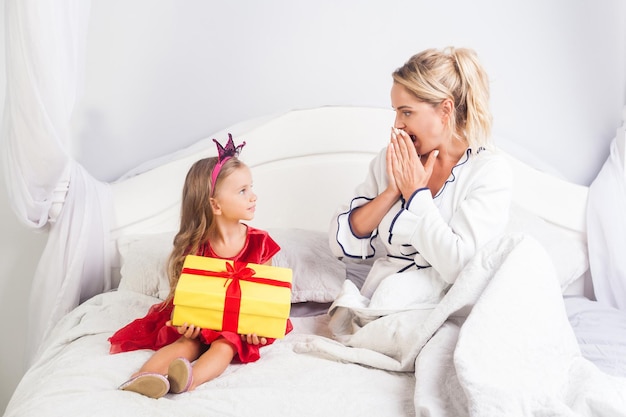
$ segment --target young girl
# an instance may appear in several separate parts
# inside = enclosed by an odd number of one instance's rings
[[[173,297],[185,256],[189,254],[260,264],[271,264],[271,259],[280,249],[277,243],[264,231],[248,226],[240,220],[253,220],[257,198],[252,189],[252,181],[250,169],[238,159],[238,155],[245,142],[235,148],[231,134],[225,148],[214,139],[218,149],[218,157],[208,158],[197,161],[188,171],[183,190],[180,229],[174,239],[174,247],[168,262],[171,290],[167,299],[162,303],[152,306],[146,316],[136,320],[119,330],[110,339],[110,353],[116,353],[142,349],[155,349],[155,353],[120,389],[139,393],[157,399],[169,392],[179,393],[194,389],[199,385],[220,375],[237,355],[242,363],[256,361],[259,357],[259,347],[270,344],[275,340],[254,335],[240,335],[226,331],[216,331],[198,328],[192,325],[172,327],[170,319],[173,308]],[[291,323],[287,321],[287,331],[291,331]]]

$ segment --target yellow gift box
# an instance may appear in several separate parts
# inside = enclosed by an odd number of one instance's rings
[[[203,328],[221,331],[225,330],[243,334],[255,334],[266,337],[281,338],[285,335],[287,320],[290,314],[292,269],[258,264],[228,261],[221,259],[189,255],[185,259],[181,275],[177,284],[173,301],[172,324],[178,326],[187,323]]]

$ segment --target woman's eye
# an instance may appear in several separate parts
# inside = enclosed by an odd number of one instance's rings
[[[406,111],[402,113],[404,114],[403,115],[406,117],[410,116],[411,112],[407,111]]]

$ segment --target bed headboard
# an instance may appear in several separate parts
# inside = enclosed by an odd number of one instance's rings
[[[113,240],[127,234],[160,232],[177,229],[180,196],[185,175],[193,162],[203,157],[215,155],[215,146],[210,138],[225,139],[230,131],[236,139],[247,141],[241,157],[252,169],[255,191],[259,198],[254,224],[264,228],[277,227],[301,227],[318,230],[326,230],[331,216],[336,208],[363,178],[370,160],[385,144],[394,115],[389,109],[350,107],[322,107],[295,111],[241,124],[214,134],[190,148],[168,159],[156,161],[145,171],[112,184],[114,211],[112,234]]]
[[[198,159],[216,154],[212,138],[224,140],[229,132],[237,139],[247,142],[241,157],[252,169],[255,191],[259,198],[256,215],[252,224],[261,228],[299,228],[326,231],[332,216],[339,205],[345,203],[355,188],[365,177],[369,162],[386,144],[395,114],[391,109],[359,107],[327,106],[316,108],[298,110],[245,122],[216,133],[185,150],[145,165],[136,175],[128,176],[112,184],[114,211],[112,234],[113,245],[120,236],[175,231],[178,226],[180,197],[184,178],[191,164]],[[577,185],[538,170],[508,154],[514,171],[514,202],[549,222],[577,235],[584,235],[587,187]]]

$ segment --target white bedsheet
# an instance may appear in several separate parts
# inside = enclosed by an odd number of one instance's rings
[[[618,376],[626,377],[626,311],[578,296],[564,298],[568,317],[576,335],[583,356],[590,360],[606,373]]]
[[[146,350],[110,355],[107,338],[116,330],[129,321],[144,314],[158,299],[127,291],[118,291],[98,295],[68,314],[56,327],[45,343],[46,348],[23,378],[8,405],[4,417],[63,416],[127,416],[131,417],[150,416],[218,416],[222,417],[261,416],[283,417],[300,416],[414,416],[412,397],[414,389],[414,373],[392,372],[369,368],[354,364],[344,364],[294,352],[294,345],[327,336],[327,315],[293,319],[294,331],[272,345],[262,348],[262,358],[255,363],[230,365],[223,375],[191,392],[177,395],[169,394],[157,400],[117,389],[152,353]]]
[[[387,370],[415,372],[416,382],[414,401],[418,415],[455,416],[603,416],[612,417],[626,415],[626,379],[608,375],[582,356],[566,314],[562,297],[553,266],[542,246],[533,239],[523,235],[511,235],[482,249],[466,267],[442,302],[431,310],[411,310],[390,314],[361,326],[358,322],[372,313],[365,308],[348,308],[355,298],[351,284],[346,284],[346,293],[335,303],[340,305],[335,314],[351,317],[357,332],[340,336],[346,345],[326,339],[317,339],[298,346],[298,350],[341,361],[358,363]],[[344,324],[337,329],[350,328]]]

